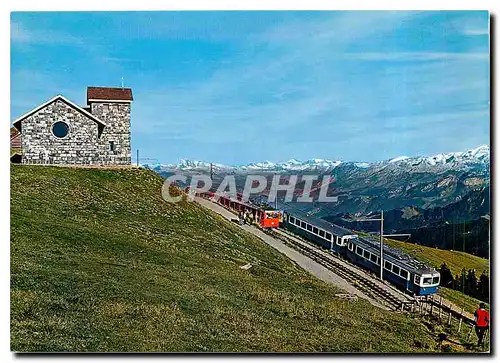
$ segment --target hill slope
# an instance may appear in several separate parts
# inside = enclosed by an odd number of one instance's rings
[[[435,349],[436,343],[425,326],[408,316],[381,311],[364,301],[349,302],[335,298],[336,289],[314,278],[259,240],[193,203],[167,204],[160,197],[162,178],[147,170],[104,170],[14,165],[11,169],[11,349],[18,351],[418,351]],[[246,271],[238,267],[250,262],[255,266]]]
[[[439,269],[439,268],[444,261],[454,276],[460,275],[463,268],[467,270],[474,269],[480,274],[484,271],[489,275],[489,263],[488,259],[472,255],[466,252],[445,250],[395,240],[385,239],[388,244],[398,248],[411,255]]]

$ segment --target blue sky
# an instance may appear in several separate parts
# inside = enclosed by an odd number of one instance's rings
[[[120,86],[122,76],[126,87],[133,87],[135,101],[132,106],[132,148],[140,150],[141,157],[154,158],[163,163],[174,163],[183,158],[241,165],[253,161],[322,158],[337,160],[376,161],[403,155],[431,155],[442,152],[461,151],[489,143],[489,44],[487,12],[379,12],[120,12],[11,13],[11,116],[12,120],[57,94],[62,94],[76,103],[85,105],[86,86]]]

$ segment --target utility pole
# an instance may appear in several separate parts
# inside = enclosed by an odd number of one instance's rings
[[[137,154],[136,158],[137,156],[136,162],[136,166],[139,167],[139,149],[137,149]]]
[[[276,185],[275,205],[275,210],[278,210],[278,189]],[[276,178],[276,174],[274,174],[275,179]],[[279,184],[279,180],[278,179],[277,184]]]
[[[334,226],[334,225],[332,222],[331,224],[332,232],[331,230],[332,235],[331,248],[330,246],[331,251],[333,248],[333,244],[335,243],[336,245],[337,239],[342,237],[335,237]],[[337,249],[337,254],[340,258],[340,250],[338,246]],[[335,242],[334,241],[335,239]]]
[[[213,163],[210,163],[210,178],[213,182]]]
[[[380,223],[381,221],[380,230],[380,279],[383,280],[383,238],[384,218],[383,209],[381,210],[381,214]]]
[[[406,236],[410,238],[411,234],[388,234],[384,235],[384,213],[382,209],[380,218],[355,219],[353,220],[356,221],[360,222],[367,221],[380,221],[380,259],[379,257],[380,265],[380,279],[383,280],[383,272],[384,260],[383,255],[384,251],[383,246],[383,238],[386,237],[399,237]]]

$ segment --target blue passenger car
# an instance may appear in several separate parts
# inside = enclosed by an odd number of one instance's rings
[[[283,222],[283,227],[291,231],[296,234],[301,236],[322,247],[337,253],[344,253],[345,247],[350,239],[356,237],[351,231],[345,228],[334,225],[324,220],[313,218],[304,213],[294,211],[293,214],[285,211]]]
[[[383,265],[384,263],[383,278],[402,290],[418,296],[434,294],[437,293],[440,280],[440,274],[435,270],[395,248],[384,244]],[[347,247],[346,254],[349,260],[356,264],[374,272],[378,275],[380,272],[380,242],[368,237],[360,237],[351,240]]]
[[[344,256],[353,263],[377,274],[380,274],[380,242],[370,237],[360,237],[350,230],[330,223],[324,220],[310,216],[295,209],[291,211],[285,210],[282,226],[296,234],[301,236],[322,247]],[[383,278],[404,291],[418,296],[436,294],[439,288],[440,274],[434,269],[413,258],[399,250],[384,243],[383,265],[384,263]]]

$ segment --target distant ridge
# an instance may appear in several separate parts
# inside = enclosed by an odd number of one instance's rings
[[[488,145],[480,145],[482,146],[462,152],[456,152],[442,153],[432,156],[418,156],[414,157],[402,156],[396,157],[388,160],[369,163],[365,162],[334,161],[327,159],[316,158],[302,161],[293,158],[287,161],[275,163],[271,161],[253,162],[246,165],[229,165],[214,163],[213,166],[218,169],[246,172],[251,171],[293,171],[322,170],[333,169],[342,164],[346,165],[351,165],[358,168],[380,167],[382,165],[391,164],[395,166],[410,167],[414,167],[418,166],[425,167],[466,167],[472,165],[488,165],[490,160],[490,149]],[[210,162],[184,159],[180,159],[179,164],[143,164],[142,166],[158,171],[169,170],[210,170]]]

